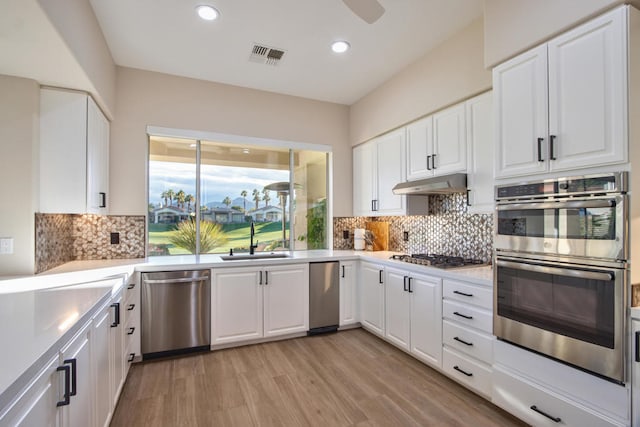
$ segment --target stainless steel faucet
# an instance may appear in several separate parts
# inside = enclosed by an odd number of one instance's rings
[[[255,250],[258,247],[257,240],[255,246],[253,240],[254,240],[255,230],[254,223],[255,222],[251,221],[250,230],[250,241],[249,254],[254,256]]]

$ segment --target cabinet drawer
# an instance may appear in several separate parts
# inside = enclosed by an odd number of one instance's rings
[[[486,396],[491,396],[492,386],[492,372],[491,368],[461,354],[447,348],[443,348],[443,370],[451,377],[477,392]]]
[[[443,297],[449,299],[455,300],[474,305],[484,308],[488,310],[492,310],[493,304],[493,288],[480,286],[448,279],[443,280]]]
[[[531,425],[540,426],[555,426],[559,425],[574,426],[615,426],[622,425],[595,413],[589,409],[541,387],[523,379],[519,378],[496,366],[493,373],[493,403],[503,408]]]
[[[452,301],[445,300],[443,303],[443,317],[461,324],[472,327],[487,333],[492,333],[492,313],[490,311],[473,306]]]
[[[462,352],[490,365],[493,363],[493,344],[494,340],[492,336],[467,328],[461,326],[446,320],[443,323],[443,344]]]

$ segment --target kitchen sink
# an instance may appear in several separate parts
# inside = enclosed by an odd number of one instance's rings
[[[277,252],[275,253],[260,253],[251,255],[249,254],[227,255],[219,257],[224,261],[238,261],[242,260],[265,259],[269,259],[288,258],[291,256],[287,253],[281,252]]]

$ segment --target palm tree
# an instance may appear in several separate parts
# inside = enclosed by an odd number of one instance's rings
[[[243,199],[243,207],[245,213],[246,211],[246,198],[248,194],[249,193],[245,190],[243,190],[240,194]]]
[[[228,209],[229,205],[233,202],[232,201],[228,195],[227,198],[226,196],[222,202],[222,203],[226,205]]]
[[[164,206],[167,206],[167,200],[169,197],[168,193],[167,191],[163,191],[160,197],[164,199]]]
[[[256,189],[255,188],[252,192],[253,200],[255,203],[255,209],[257,210],[259,207],[259,205],[258,205],[261,200],[260,192]]]
[[[176,193],[175,197],[177,201],[178,205],[178,207],[180,207],[184,208],[185,196],[186,198],[186,193],[181,189]]]
[[[187,204],[187,211],[190,212],[191,203],[195,201],[195,199],[191,194],[187,194],[184,199],[184,200]]]
[[[171,207],[172,206],[173,200],[176,194],[172,189],[170,189],[166,191],[166,197],[168,197],[170,202]]]
[[[262,191],[263,195],[263,199],[265,202],[265,207],[267,207],[268,206],[271,199],[269,194],[269,190],[265,188],[264,187]]]

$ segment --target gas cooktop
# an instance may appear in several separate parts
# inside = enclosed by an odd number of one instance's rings
[[[410,255],[394,255],[390,258],[393,259],[415,264],[429,266],[446,269],[465,267],[477,267],[487,265],[489,264],[481,260],[437,254],[412,254]]]

